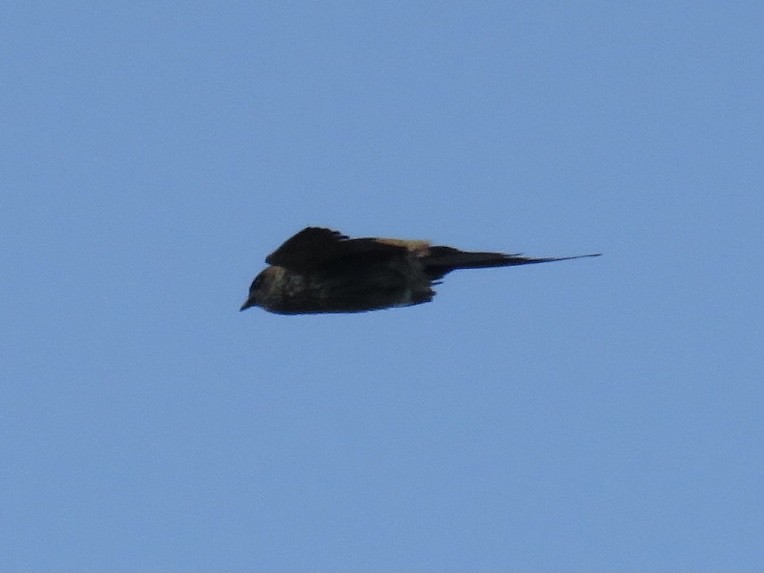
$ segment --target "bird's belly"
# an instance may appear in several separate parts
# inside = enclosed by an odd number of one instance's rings
[[[397,307],[403,307],[410,306],[415,303],[414,300],[413,291],[409,288],[403,290],[400,296],[398,301],[392,306]]]

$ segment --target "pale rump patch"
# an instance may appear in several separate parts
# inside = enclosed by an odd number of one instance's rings
[[[404,247],[416,254],[422,254],[429,250],[431,243],[425,240],[407,240],[399,239],[377,238],[376,241],[382,244]]]

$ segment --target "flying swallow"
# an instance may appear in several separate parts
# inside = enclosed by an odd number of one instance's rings
[[[379,238],[350,238],[336,231],[324,228],[308,227],[290,238],[266,258],[267,267],[251,282],[248,297],[239,310],[255,306],[280,314],[349,313],[415,305],[430,302],[436,293],[433,289],[448,272],[458,269],[497,267],[533,264],[600,256],[593,254],[554,258],[534,258],[494,252],[468,252],[445,246],[433,246],[428,241]]]

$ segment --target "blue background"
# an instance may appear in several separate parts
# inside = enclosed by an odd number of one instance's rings
[[[5,2],[0,10],[1,105],[0,304],[0,568],[22,570],[754,570],[764,564],[764,312],[762,267],[764,198],[764,5],[760,2],[321,2]],[[266,254],[305,225],[326,225],[352,235],[421,238],[462,248],[557,256],[603,251],[601,259],[449,274],[432,305],[356,315],[286,317],[238,309]]]

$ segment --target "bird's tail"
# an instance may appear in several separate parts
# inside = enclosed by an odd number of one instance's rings
[[[548,258],[537,258],[525,257],[519,254],[510,254],[487,252],[466,252],[450,247],[436,246],[430,248],[424,263],[426,272],[434,279],[442,278],[446,274],[454,270],[461,269],[525,265],[600,256],[600,253],[566,257]]]

